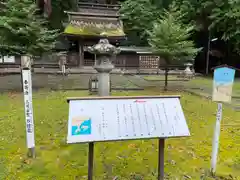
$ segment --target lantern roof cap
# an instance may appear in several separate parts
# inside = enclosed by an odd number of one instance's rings
[[[240,69],[236,68],[237,67],[230,66],[226,64],[221,64],[223,65],[216,66],[211,69],[214,70],[216,69],[225,67],[239,71],[240,71]]]
[[[91,53],[96,54],[109,54],[107,55],[118,54],[120,51],[120,49],[109,43],[108,39],[106,38],[102,39],[100,39],[98,43],[90,47],[88,47],[88,51]]]

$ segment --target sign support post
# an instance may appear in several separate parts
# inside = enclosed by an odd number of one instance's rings
[[[212,99],[213,101],[218,102],[216,118],[216,122],[212,144],[211,164],[211,168],[210,170],[213,176],[216,172],[217,160],[218,158],[219,140],[221,128],[222,112],[222,102],[229,103],[231,102],[232,93],[232,89],[234,81],[235,74],[236,68],[226,65],[222,65],[214,68],[213,90]]]
[[[217,159],[218,155],[219,141],[221,127],[222,111],[222,103],[218,103],[217,113],[216,118],[216,125],[215,127],[213,140],[212,145],[212,151],[211,168],[211,172],[214,174],[216,171]]]
[[[89,145],[88,161],[88,180],[93,180],[93,169],[94,155],[94,142],[90,142]]]
[[[165,139],[158,139],[158,180],[164,180],[164,153]]]
[[[30,57],[26,56],[22,56],[21,59],[23,63],[24,61],[22,68],[21,73],[22,71],[22,81],[24,97],[25,112],[26,124],[26,136],[28,152],[28,156],[32,158],[36,158],[35,149],[34,128],[33,114],[32,97],[32,85],[31,70],[29,66],[31,66]]]

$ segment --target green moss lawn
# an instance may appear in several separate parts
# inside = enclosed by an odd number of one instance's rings
[[[101,36],[102,33],[105,33],[105,35],[110,36],[123,36],[125,35],[123,31],[123,29],[119,28],[107,28],[103,26],[102,27],[92,26],[81,27],[72,25],[68,25],[65,30],[64,33],[68,34],[81,35],[97,36]]]
[[[40,91],[34,93],[33,99],[34,103],[35,128],[37,159],[30,159],[26,157],[27,151],[25,141],[25,127],[23,97],[21,93],[6,93],[0,95],[0,179],[13,180],[17,179],[24,180],[30,179],[43,180],[55,179],[58,180],[82,180],[87,179],[87,144],[82,144],[66,145],[68,110],[68,105],[66,102],[66,97],[73,96],[87,96],[89,92],[83,91],[51,92]],[[165,165],[166,179],[180,180],[187,179],[199,180],[204,179],[208,180],[215,179],[240,179],[240,113],[224,107],[221,137],[221,142],[217,172],[217,177],[214,178],[209,176],[211,146],[215,116],[216,104],[208,100],[187,94],[182,93],[181,102],[187,119],[191,134],[191,137],[179,139],[171,139],[167,140],[165,159]],[[120,180],[152,180],[156,179],[157,171],[157,140],[146,140],[144,141],[133,141],[102,143],[96,143],[94,172],[96,180],[111,180],[116,177]],[[157,95],[161,94],[157,89],[134,92],[114,92],[113,95]]]

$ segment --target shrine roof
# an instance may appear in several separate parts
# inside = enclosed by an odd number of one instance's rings
[[[154,52],[152,48],[151,47],[147,47],[131,46],[121,46],[119,47],[122,52],[133,52],[139,54],[154,54]]]
[[[125,34],[123,30],[123,24],[119,17],[119,10],[120,6],[112,5],[97,4],[85,3],[79,3],[78,10],[77,12],[71,12],[67,11],[64,13],[67,13],[69,18],[69,22],[64,31],[65,36],[66,35],[87,36],[99,37],[103,36],[114,37],[125,37]]]
[[[125,34],[123,30],[123,26],[122,22],[118,17],[117,15],[109,15],[105,14],[89,13],[88,14],[77,12],[68,12],[70,19],[69,17],[69,22],[64,31],[64,34],[74,35],[89,36],[111,36],[118,37],[125,36]]]

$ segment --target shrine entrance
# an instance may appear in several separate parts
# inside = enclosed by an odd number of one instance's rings
[[[95,55],[90,53],[86,51],[84,51],[84,61],[83,65],[86,66],[94,66],[95,62]]]
[[[77,11],[74,12],[70,11],[66,11],[69,19],[68,25],[66,26],[63,34],[71,41],[77,41],[78,47],[77,51],[79,54],[78,59],[78,63],[77,63],[79,67],[89,66],[93,66],[95,63],[95,55],[91,54],[87,51],[87,46],[91,46],[99,41],[99,39],[107,37],[111,44],[115,44],[120,42],[120,41],[125,39],[125,34],[123,30],[123,24],[121,20],[119,11],[120,7],[115,1],[108,1],[108,2],[104,0],[92,1],[83,2],[82,0],[78,0],[78,6]]]

